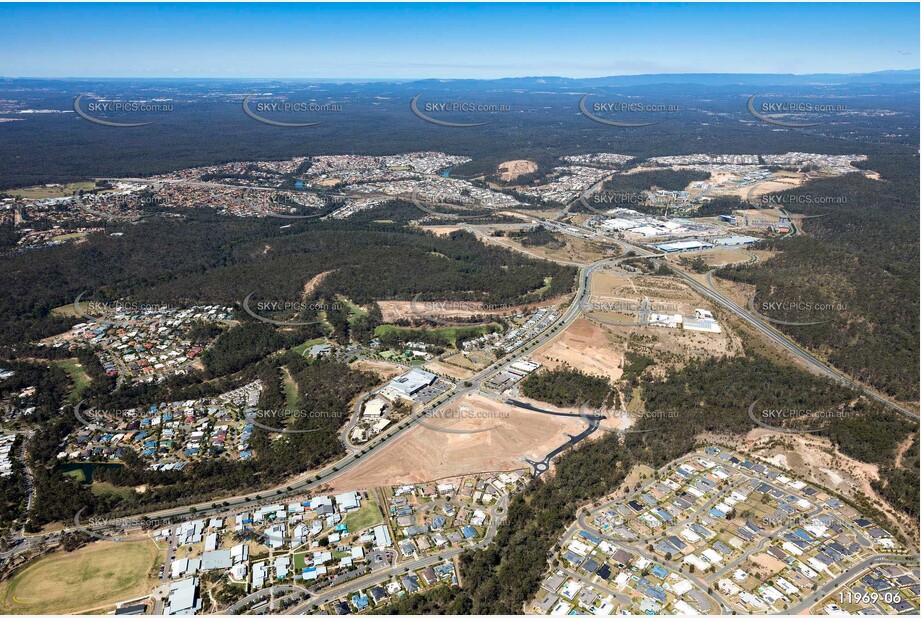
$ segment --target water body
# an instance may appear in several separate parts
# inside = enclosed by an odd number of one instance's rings
[[[93,471],[97,468],[114,467],[123,465],[124,464],[110,463],[90,463],[75,463],[59,466],[57,471],[62,474],[70,472],[79,471],[83,473],[84,480],[81,482],[84,484],[91,484],[93,481]]]
[[[450,174],[453,168],[449,168],[447,169],[441,173],[441,176],[445,178],[450,178]]]

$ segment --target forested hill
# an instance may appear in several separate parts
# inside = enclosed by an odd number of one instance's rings
[[[881,180],[871,180],[859,174],[812,182],[780,195],[790,212],[821,216],[805,220],[802,235],[770,241],[766,247],[781,253],[772,259],[749,266],[739,266],[718,271],[719,276],[755,285],[757,303],[786,302],[808,302],[829,307],[823,310],[805,311],[794,305],[774,310],[769,306],[763,313],[774,319],[789,321],[824,321],[815,325],[777,326],[795,340],[827,357],[839,369],[895,398],[906,401],[919,399],[919,163],[917,153],[905,153],[901,156],[873,156],[863,166],[881,173]]]
[[[334,222],[295,223],[283,230],[278,220],[255,221],[222,217],[206,212],[188,212],[181,218],[152,218],[138,224],[110,228],[124,236],[91,235],[86,242],[43,251],[39,261],[34,254],[14,254],[0,258],[0,277],[5,281],[6,293],[0,304],[0,339],[6,343],[42,337],[66,329],[68,320],[51,315],[51,309],[72,303],[80,293],[101,301],[121,298],[177,304],[220,303],[239,306],[247,295],[255,292],[254,298],[301,301],[305,284],[319,273],[328,273],[315,293],[330,298],[339,293],[360,304],[382,299],[414,299],[477,300],[493,304],[512,304],[568,293],[574,284],[576,269],[536,259],[505,249],[487,246],[464,231],[441,237],[401,224],[399,213],[412,208],[403,205],[373,210],[382,223],[364,217]]]

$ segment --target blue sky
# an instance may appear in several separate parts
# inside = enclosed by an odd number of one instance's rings
[[[857,72],[919,68],[919,4],[691,4],[439,4],[208,4],[186,5],[164,4],[0,4],[0,75],[16,77],[129,77],[450,78],[555,75],[578,77],[654,73],[719,72],[782,73]]]

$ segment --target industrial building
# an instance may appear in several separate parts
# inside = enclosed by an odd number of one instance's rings
[[[199,581],[197,577],[193,577],[170,584],[168,600],[164,612],[165,615],[193,615],[201,609],[202,605],[202,601],[198,594]]]
[[[381,524],[373,528],[374,542],[374,547],[377,549],[382,549],[392,546],[392,541],[388,526]]]
[[[412,400],[414,395],[425,388],[433,384],[438,377],[433,374],[417,368],[414,368],[407,373],[391,380],[385,388],[381,390],[381,395],[391,400],[400,398]]]
[[[704,319],[685,319],[683,325],[685,330],[702,332],[721,333],[721,327],[713,318],[706,318]]]
[[[707,249],[711,249],[715,246],[713,244],[697,240],[684,240],[659,244],[654,246],[658,249],[667,253],[671,253],[693,251]]]
[[[369,417],[378,418],[382,416],[388,404],[383,398],[375,397],[365,403],[363,411],[363,417]]]
[[[732,235],[727,237],[714,239],[712,243],[722,246],[739,246],[752,244],[761,240],[760,238],[744,235]]]

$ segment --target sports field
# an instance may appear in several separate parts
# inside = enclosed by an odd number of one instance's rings
[[[0,614],[53,614],[74,613],[107,606],[119,601],[141,597],[151,592],[157,583],[151,578],[162,555],[153,542],[148,540],[135,542],[96,542],[71,553],[60,551],[41,558],[21,569],[11,578],[0,584]]]

